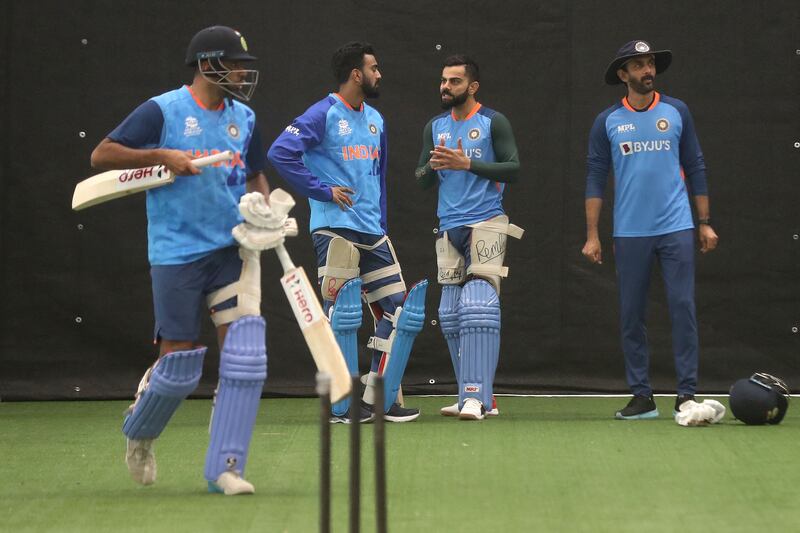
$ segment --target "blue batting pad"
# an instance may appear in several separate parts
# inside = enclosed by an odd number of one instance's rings
[[[360,278],[355,278],[346,282],[340,289],[336,295],[331,316],[331,327],[338,344],[344,356],[349,371],[352,376],[359,376],[358,359],[358,345],[357,332],[362,323],[361,282]],[[349,395],[342,400],[333,404],[331,410],[334,415],[343,416],[348,410],[350,403]]]
[[[428,280],[422,280],[414,285],[408,293],[402,307],[402,311],[395,325],[395,335],[388,363],[384,369],[383,374],[385,389],[384,413],[395,403],[413,343],[416,336],[423,328],[425,317],[424,311],[426,290],[428,285]]]
[[[455,285],[443,285],[440,303],[438,311],[439,315],[441,329],[446,341],[455,373],[456,380],[458,380],[460,363],[459,356],[460,337],[459,310],[459,301],[462,290],[462,287]]]
[[[461,407],[466,398],[475,398],[481,401],[487,410],[491,410],[493,390],[493,381],[499,357],[501,316],[499,297],[491,284],[484,279],[474,279],[464,285],[460,299],[460,347],[459,406]]]
[[[137,440],[157,438],[161,433],[181,402],[197,387],[202,373],[203,361],[207,348],[203,347],[193,350],[172,352],[161,357],[152,370],[147,386],[135,404],[131,413],[124,419],[123,432],[128,438]]]
[[[212,417],[210,442],[206,458],[205,476],[208,481],[215,481],[224,471],[231,470],[243,475],[245,469],[249,445],[259,405],[264,382],[267,376],[266,331],[266,322],[261,316],[244,316],[233,322],[228,329],[220,358],[219,383],[217,389]]]

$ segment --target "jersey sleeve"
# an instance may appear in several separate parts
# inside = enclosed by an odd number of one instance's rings
[[[696,133],[693,119],[686,105],[681,102],[678,106],[678,110],[681,116],[682,124],[682,130],[680,140],[680,149],[679,153],[681,166],[684,172],[689,190],[691,195],[708,195],[708,192],[705,161]]]
[[[434,148],[432,133],[432,124],[434,119],[432,118],[426,125],[423,131],[422,146],[422,150],[420,154],[415,174],[417,181],[423,189],[428,189],[436,182],[437,173],[431,167],[429,163],[431,156],[431,152]]]
[[[310,108],[302,115],[298,117],[278,136],[269,149],[267,156],[270,162],[281,176],[285,179],[294,190],[307,197],[324,202],[332,201],[332,192],[330,187],[322,183],[317,177],[312,174],[304,164],[302,158],[305,152],[321,143],[325,133],[326,117],[329,106],[326,99]]]
[[[161,142],[164,120],[163,113],[157,103],[151,99],[140,105],[121,123],[111,132],[106,137],[111,140],[129,148],[141,148],[158,146]]]
[[[387,224],[387,182],[386,178],[387,174],[388,158],[388,148],[387,135],[385,129],[385,121],[381,135],[380,142],[380,174],[381,192],[380,197],[381,219],[381,226],[385,234],[388,233]]]
[[[266,161],[259,126],[255,123],[253,130],[248,146],[245,158],[248,180],[253,178],[263,171],[266,166]]]
[[[609,174],[612,166],[610,144],[606,130],[605,124],[608,113],[604,112],[597,117],[590,131],[587,161],[587,172],[585,198],[603,198]]]
[[[495,155],[495,162],[472,160],[470,166],[470,171],[478,176],[496,182],[511,183],[518,180],[520,166],[518,150],[511,125],[507,118],[500,113],[495,113],[491,120],[491,126],[492,144]]]

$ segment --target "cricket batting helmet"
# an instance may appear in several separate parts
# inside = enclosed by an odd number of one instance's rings
[[[259,72],[254,69],[231,69],[230,64],[254,61],[258,58],[249,53],[247,42],[240,32],[226,26],[212,26],[199,31],[191,40],[187,50],[185,62],[187,66],[197,67],[206,80],[218,86],[236,98],[248,101],[252,95],[258,82]]]
[[[766,373],[756,373],[747,379],[741,379],[734,383],[730,390],[730,396],[729,400],[731,411],[736,418],[749,425],[778,424],[782,421],[788,408],[790,396],[789,388],[783,380]]]

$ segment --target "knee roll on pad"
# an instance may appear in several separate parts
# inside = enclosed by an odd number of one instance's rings
[[[132,411],[125,419],[123,426],[123,432],[128,438],[137,440],[157,438],[161,433],[181,402],[197,387],[202,373],[203,361],[207,348],[202,347],[194,350],[172,352],[160,358],[149,372],[149,380],[145,379],[143,388],[139,392]]]
[[[266,335],[264,318],[257,316],[248,316],[239,319],[230,325],[224,343],[220,359],[219,383],[217,388],[210,430],[210,442],[206,459],[205,476],[208,481],[215,481],[224,472],[229,470],[244,475],[249,445],[267,372]]]
[[[463,405],[464,400],[471,397],[480,400],[487,409],[491,408],[493,389],[493,381],[499,357],[501,316],[499,298],[493,286],[487,280],[475,279],[464,285],[460,299],[460,350],[459,405]]]
[[[458,379],[459,373],[459,346],[460,342],[459,303],[462,287],[455,285],[444,285],[442,289],[440,304],[438,309],[441,329],[446,341],[455,373],[456,379]]]
[[[336,295],[334,303],[331,309],[331,328],[344,356],[349,371],[352,376],[357,376],[359,372],[358,365],[358,356],[357,333],[362,321],[361,287],[362,283],[359,277],[348,281],[341,286]],[[332,413],[341,417],[347,412],[350,402],[348,396],[346,398],[332,405]]]

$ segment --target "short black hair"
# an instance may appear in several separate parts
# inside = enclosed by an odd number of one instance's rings
[[[372,45],[365,42],[353,41],[345,44],[340,47],[334,52],[332,60],[332,68],[335,79],[340,85],[345,83],[349,78],[351,71],[356,68],[360,69],[364,63],[364,55],[375,55]]]
[[[443,67],[460,66],[464,65],[466,74],[471,81],[480,81],[480,74],[478,65],[475,60],[468,56],[463,54],[455,54],[457,55],[452,55],[446,58],[443,63]]]

